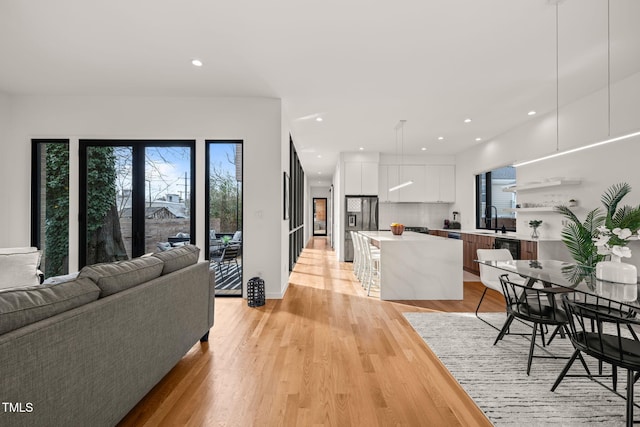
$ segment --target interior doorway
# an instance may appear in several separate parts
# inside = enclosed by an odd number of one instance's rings
[[[313,198],[313,236],[327,236],[327,198]]]

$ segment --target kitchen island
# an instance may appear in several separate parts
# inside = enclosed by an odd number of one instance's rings
[[[360,233],[370,239],[372,243],[380,249],[380,299],[385,300],[461,300],[463,296],[463,261],[462,241],[458,240],[406,231],[400,236],[393,235],[390,231],[360,231]]]

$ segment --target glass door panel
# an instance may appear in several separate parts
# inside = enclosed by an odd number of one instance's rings
[[[216,273],[216,295],[225,296],[242,296],[242,284],[243,280],[242,263],[242,253],[243,237],[242,233],[243,215],[242,206],[243,146],[241,142],[231,141],[208,141],[207,147],[208,175],[207,185],[208,239],[210,267]]]
[[[162,242],[168,242],[174,247],[191,241],[191,214],[190,210],[191,202],[191,179],[190,175],[191,151],[189,147],[147,147],[145,151],[145,217],[145,253],[158,251],[158,244]]]
[[[32,246],[38,247],[41,251],[40,270],[44,272],[46,278],[54,276],[68,274],[69,234],[69,145],[68,140],[33,140],[32,163],[32,215],[31,236]]]
[[[131,202],[133,198],[131,192],[133,147],[125,146],[88,146],[86,152],[86,182],[85,226],[84,231],[85,239],[84,246],[85,264],[89,265],[97,263],[118,261],[131,258],[132,250],[132,215]]]
[[[136,141],[80,140],[80,161],[83,174],[80,185],[81,224],[80,235],[80,266],[103,262],[109,262],[137,257],[146,253],[167,250],[185,242],[191,242],[194,226],[193,203],[194,184],[191,178],[194,165],[193,151],[196,144],[192,141]]]
[[[327,225],[326,221],[327,215],[327,198],[313,198],[313,236],[327,236]]]

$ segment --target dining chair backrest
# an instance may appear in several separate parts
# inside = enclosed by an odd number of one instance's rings
[[[486,287],[502,292],[502,287],[500,283],[500,276],[503,272],[498,269],[481,264],[479,266],[480,276],[480,280]],[[477,259],[480,261],[509,261],[513,260],[511,253],[508,249],[477,249]]]
[[[519,318],[530,321],[549,324],[562,323],[566,323],[567,317],[565,312],[561,310],[559,302],[556,299],[556,288],[535,288],[511,281],[508,274],[504,274],[500,276],[500,280],[507,307],[507,312]]]
[[[569,316],[570,338],[574,348],[605,362],[636,371],[640,370],[640,342],[632,336],[633,328],[628,326],[640,326],[640,320],[633,317],[635,311],[622,308],[608,308],[601,302],[597,304],[577,301],[569,295],[562,295],[562,303]]]

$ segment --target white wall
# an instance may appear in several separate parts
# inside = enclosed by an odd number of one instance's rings
[[[333,214],[334,221],[333,226],[333,235],[334,249],[338,260],[344,260],[343,251],[343,240],[344,226],[343,228],[344,215],[342,211],[344,210],[344,196],[342,172],[342,167],[341,162],[338,162],[334,171],[333,178],[333,192],[334,190],[333,199],[334,199]]]
[[[255,98],[179,98],[157,97],[88,97],[18,96],[10,98],[11,126],[0,142],[0,153],[3,162],[0,174],[10,191],[11,210],[3,209],[0,213],[0,246],[21,246],[30,244],[30,151],[32,138],[71,138],[71,202],[78,201],[77,141],[82,138],[181,139],[196,139],[196,207],[197,211],[196,244],[202,247],[205,232],[204,203],[204,148],[206,139],[239,139],[244,141],[244,204],[243,209],[245,242],[244,251],[245,278],[261,275],[265,280],[267,297],[273,298],[281,297],[288,277],[281,269],[287,242],[276,224],[283,224],[281,203],[282,197],[282,154],[284,143],[281,130],[281,104],[279,99]],[[75,226],[70,239],[71,261],[76,262],[78,253],[77,230]],[[78,205],[71,205],[72,226],[76,225]],[[6,101],[0,97],[0,113]],[[288,137],[286,142],[288,163]]]
[[[640,201],[640,136],[630,139],[517,168],[517,180],[519,184],[543,180],[554,177],[573,177],[582,179],[581,185],[522,192],[518,194],[518,201],[539,202],[550,200],[576,198],[581,206],[575,212],[583,217],[586,212],[601,205],[600,198],[604,190],[614,183],[625,181],[632,186],[632,193],[624,200],[625,204],[639,205]],[[456,156],[456,188],[457,200],[453,207],[462,213],[463,228],[475,229],[474,202],[474,175],[480,172],[550,154],[556,151],[556,117],[555,112],[533,119],[525,124],[481,145]],[[606,103],[606,90],[602,90],[569,105],[560,107],[559,146],[561,151],[590,144],[608,138],[608,125]],[[611,86],[611,136],[616,136],[640,129],[640,72]],[[544,223],[540,231],[543,236],[559,238],[562,218],[557,214],[551,213],[522,213],[518,216],[517,231],[530,231],[523,225],[531,219],[542,219]],[[640,264],[640,245],[634,245],[633,262]]]

